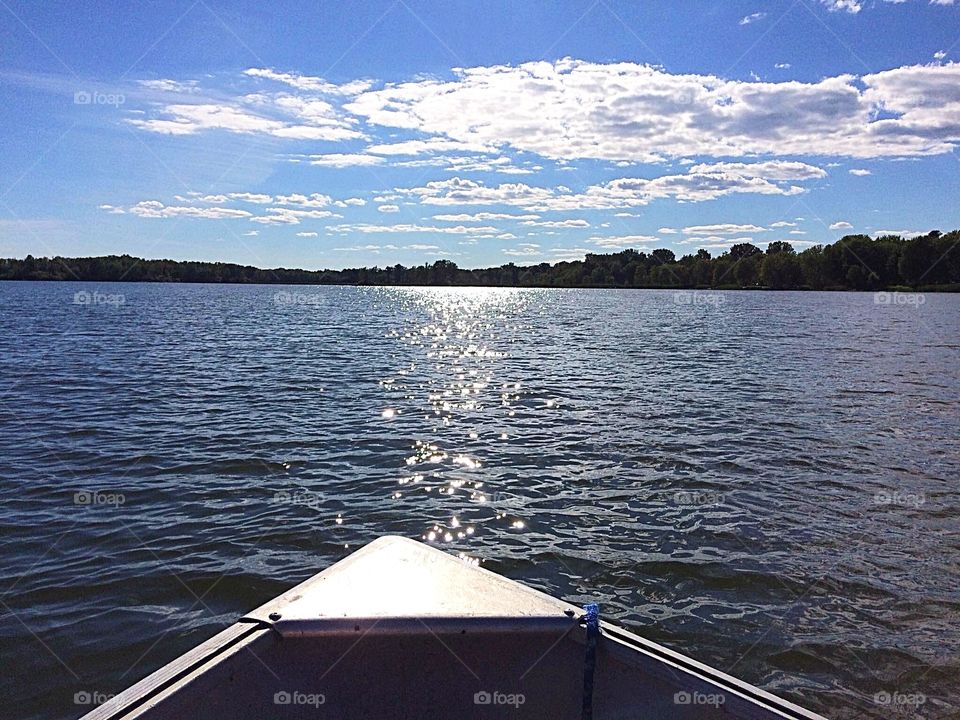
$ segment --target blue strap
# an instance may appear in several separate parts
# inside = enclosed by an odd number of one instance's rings
[[[600,634],[599,619],[599,605],[595,603],[584,606],[585,614],[583,618],[586,630],[586,647],[583,683],[582,720],[592,720],[593,714],[593,700],[594,674],[596,662],[596,646]]]

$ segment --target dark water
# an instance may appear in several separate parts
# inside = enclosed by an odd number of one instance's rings
[[[113,694],[224,627],[241,614],[381,534],[427,537],[492,569],[573,601],[600,600],[604,613],[644,635],[834,718],[954,717],[960,708],[960,456],[960,296],[902,297],[884,305],[870,294],[732,293],[697,297],[657,291],[472,290],[7,283],[0,285],[0,700],[6,717],[72,717],[90,709],[74,693]]]

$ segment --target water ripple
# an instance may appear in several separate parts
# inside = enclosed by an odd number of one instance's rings
[[[600,601],[605,614],[649,637],[835,718],[889,717],[876,693],[924,694],[919,717],[950,717],[960,709],[960,563],[958,474],[960,297],[931,295],[921,307],[877,306],[866,293],[732,293],[710,310],[675,303],[672,292],[416,288],[301,288],[310,302],[277,304],[272,287],[124,285],[122,307],[73,306],[74,283],[5,283],[0,288],[0,585],[0,653],[14,659],[0,681],[0,696],[23,717],[73,717],[76,691],[116,692],[293,584],[383,533],[416,537],[574,602]]]

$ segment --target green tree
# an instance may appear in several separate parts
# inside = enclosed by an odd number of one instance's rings
[[[761,282],[766,286],[775,289],[791,289],[801,287],[803,280],[803,272],[799,261],[793,252],[780,251],[765,256],[762,261],[760,271]]]
[[[757,247],[749,243],[740,243],[732,246],[729,251],[729,255],[732,260],[736,261],[756,255],[762,254],[762,251]]]
[[[795,254],[795,251],[793,247],[789,242],[781,241],[775,241],[768,244],[765,254],[772,255],[780,253]]]
[[[671,264],[675,262],[675,254],[671,250],[663,248],[652,250],[651,256],[655,261],[661,265]]]
[[[742,287],[746,288],[758,286],[759,280],[759,272],[762,253],[758,252],[742,258],[734,265],[733,270],[737,283]]]
[[[915,285],[919,283],[932,267],[935,259],[931,241],[931,236],[921,236],[913,239],[903,250],[899,259],[898,268],[899,274],[906,284]],[[940,237],[938,232],[936,237]]]
[[[823,254],[823,246],[817,245],[805,250],[799,254],[798,259],[801,269],[803,280],[803,284],[808,287],[819,290],[824,288],[829,281],[827,274],[827,264]]]

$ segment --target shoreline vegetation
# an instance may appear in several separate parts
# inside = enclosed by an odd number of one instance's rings
[[[626,288],[825,290],[887,290],[960,291],[960,229],[945,234],[937,231],[907,239],[893,234],[873,239],[866,235],[849,235],[830,245],[816,245],[798,253],[788,242],[771,242],[765,251],[749,243],[739,243],[714,258],[706,249],[678,258],[673,251],[663,248],[647,252],[630,249],[608,254],[588,254],[585,260],[519,266],[512,263],[493,268],[462,269],[448,259],[409,268],[401,265],[333,270],[264,269],[229,263],[139,259],[129,255],[77,258],[48,258],[0,259],[0,280],[286,284],[480,286]]]

